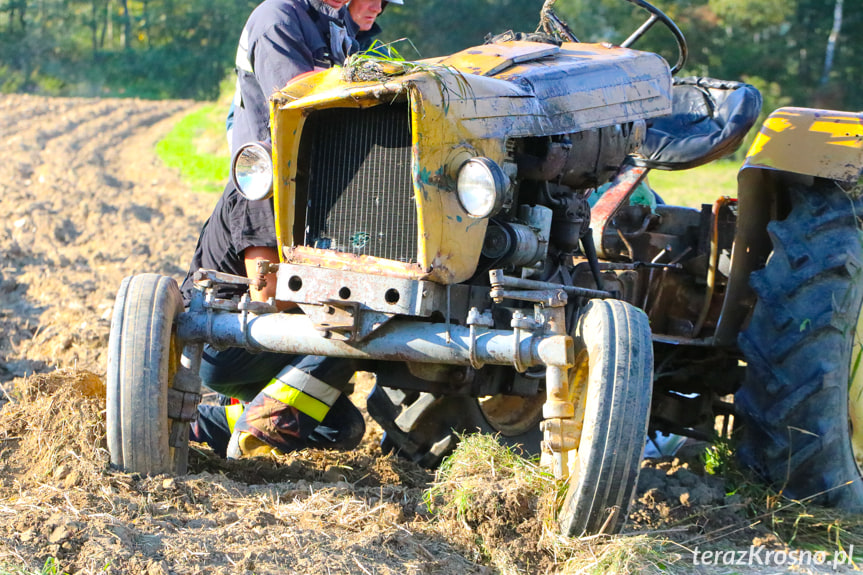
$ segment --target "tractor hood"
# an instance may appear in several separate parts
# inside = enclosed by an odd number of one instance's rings
[[[570,133],[668,114],[671,110],[671,75],[667,64],[659,55],[601,44],[565,43],[560,47],[542,43],[513,41],[471,48],[447,57],[406,64],[382,62],[373,81],[351,81],[347,68],[335,68],[295,81],[274,96],[276,107],[285,109],[318,108],[350,105],[360,107],[380,104],[382,100],[404,93],[443,109],[448,117],[456,118],[468,134],[480,138],[534,137]]]

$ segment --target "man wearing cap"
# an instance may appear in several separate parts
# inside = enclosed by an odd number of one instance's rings
[[[375,39],[382,31],[376,20],[385,9],[389,3],[403,5],[403,0],[352,0],[348,6],[351,18],[358,28],[356,36],[361,51],[368,50],[372,45]]]

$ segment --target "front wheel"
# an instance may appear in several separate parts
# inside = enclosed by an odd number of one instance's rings
[[[192,388],[181,383],[192,378],[180,364],[182,348],[176,337],[176,319],[183,310],[182,299],[177,284],[173,279],[155,274],[144,274],[124,278],[115,301],[109,339],[107,375],[106,420],[108,446],[112,464],[126,471],[152,475],[167,473],[185,473],[187,462],[188,424],[179,413],[193,411],[190,406],[177,406],[177,399],[194,398],[195,393],[183,393],[174,388],[175,382],[181,382],[177,387]]]
[[[569,395],[575,407],[575,419],[582,421],[581,433],[576,439],[576,449],[569,454],[570,474],[566,495],[557,516],[562,533],[571,536],[602,533],[611,534],[619,532],[625,522],[635,490],[648,429],[653,373],[653,356],[652,339],[648,320],[643,311],[618,300],[590,300],[575,327],[576,360],[569,372]]]

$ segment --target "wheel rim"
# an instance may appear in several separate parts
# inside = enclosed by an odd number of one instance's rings
[[[859,474],[863,474],[863,309],[861,309],[855,329],[850,357],[849,380],[849,425],[852,449]]]
[[[544,394],[540,393],[530,397],[503,395],[488,396],[478,399],[479,407],[485,419],[494,430],[505,436],[511,437],[526,433],[536,428],[542,418],[542,408],[545,401]]]
[[[569,371],[569,380],[568,384],[569,398],[574,407],[573,421],[575,422],[573,436],[574,444],[576,448],[570,451],[566,460],[569,468],[569,476],[577,480],[578,472],[578,455],[581,437],[583,429],[588,393],[590,372],[589,363],[589,356],[586,350],[580,350],[577,355],[573,366]]]
[[[171,332],[168,355],[168,376],[167,381],[169,390],[172,386],[181,364],[181,348],[177,345],[176,330],[176,324],[173,324]],[[169,444],[169,451],[172,467],[176,464],[176,456],[177,452],[174,445]],[[168,428],[169,438],[172,437],[172,428],[175,424],[174,419],[168,418],[167,422]],[[168,397],[167,389],[165,396]]]

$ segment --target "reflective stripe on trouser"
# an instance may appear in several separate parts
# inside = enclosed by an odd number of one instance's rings
[[[244,406],[242,403],[238,403],[225,406],[225,411],[229,432],[232,433],[235,428],[237,422],[240,417],[244,411]]]
[[[327,416],[333,406],[342,395],[340,391],[306,372],[293,366],[287,366],[250,402],[236,424],[235,431],[248,432],[270,445],[285,452],[301,449],[307,446],[308,438]]]
[[[272,381],[268,386],[263,389],[262,393],[280,402],[293,407],[319,422],[322,421],[340,394],[340,391],[317,378],[292,366],[286,366]]]
[[[190,424],[190,440],[209,445],[214,452],[222,457],[226,456],[226,449],[232,433],[244,410],[244,404],[236,404],[227,406],[205,405],[199,405],[197,419]]]

